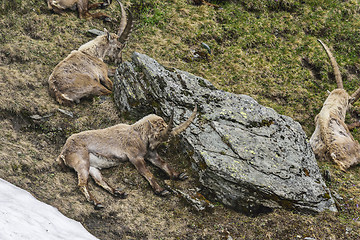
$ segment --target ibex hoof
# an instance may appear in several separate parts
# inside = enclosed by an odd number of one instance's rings
[[[123,191],[120,190],[122,189],[115,189],[114,194],[114,196],[118,197],[122,199],[124,199],[129,195]]]
[[[182,173],[178,175],[177,179],[181,180],[185,180],[188,179],[188,175],[186,173]]]
[[[101,203],[97,203],[96,205],[95,203],[94,209],[97,210],[103,209],[104,207]]]

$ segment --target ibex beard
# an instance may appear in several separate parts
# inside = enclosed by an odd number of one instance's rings
[[[173,112],[168,125],[160,116],[152,114],[145,117],[131,125],[124,124],[120,124],[104,129],[84,131],[73,135],[68,138],[57,160],[61,164],[72,168],[77,172],[78,178],[78,186],[85,196],[87,200],[95,205],[95,210],[104,207],[90,192],[88,188],[88,183],[89,175],[94,179],[96,183],[115,196],[126,198],[126,193],[118,189],[111,187],[103,178],[99,169],[114,167],[125,161],[130,161],[136,168],[141,175],[149,182],[155,193],[162,196],[170,193],[158,184],[153,175],[146,166],[145,159],[161,169],[172,179],[177,179],[182,180],[187,178],[186,173],[179,173],[173,170],[159,155],[156,150],[161,143],[178,134],[186,129],[196,117],[197,110],[196,106],[190,117],[178,126],[173,129]]]
[[[121,3],[119,2],[121,7],[122,15],[118,34],[109,33],[105,28],[105,34],[97,37],[91,41],[83,45],[77,50],[72,51],[69,55],[56,66],[53,71],[48,80],[50,93],[60,104],[67,105],[71,105],[74,103],[79,103],[80,99],[84,97],[110,94],[112,92],[113,84],[108,75],[108,67],[102,60],[107,56],[117,64],[121,59],[122,49],[125,47],[127,39],[132,27],[132,19],[131,14],[126,15],[126,13]]]

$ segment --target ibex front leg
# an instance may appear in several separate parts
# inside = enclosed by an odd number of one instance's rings
[[[162,196],[168,195],[170,193],[159,185],[156,181],[152,173],[147,169],[146,164],[144,158],[139,157],[137,158],[131,158],[129,159],[132,164],[133,164],[141,175],[145,177],[145,179],[149,182],[155,193],[156,194]]]
[[[90,166],[90,167],[89,171],[91,176],[99,186],[100,186],[109,192],[113,195],[117,197],[119,197],[123,199],[127,197],[127,194],[123,191],[117,188],[117,189],[114,188],[109,185],[103,178],[101,173],[97,168],[93,167]]]
[[[187,173],[179,173],[174,170],[173,169],[170,165],[161,158],[157,152],[151,151],[153,152],[149,152],[146,159],[152,163],[154,165],[160,168],[161,169],[172,179],[184,180],[188,178],[189,177],[185,174]]]

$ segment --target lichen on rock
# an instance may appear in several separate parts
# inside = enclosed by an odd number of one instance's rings
[[[162,117],[169,118],[173,107],[175,112],[174,122],[178,124],[190,115],[193,107],[197,104],[199,113],[195,122],[182,134],[181,142],[186,150],[193,153],[191,157],[193,167],[196,171],[201,183],[215,199],[230,207],[242,212],[251,213],[266,212],[276,208],[284,208],[309,213],[317,213],[325,210],[336,211],[334,202],[321,176],[314,154],[300,125],[289,117],[277,113],[272,109],[259,104],[249,96],[230,93],[218,90],[208,80],[177,69],[168,70],[153,59],[145,55],[135,52],[132,57],[132,62],[124,62],[118,69],[114,83],[114,98],[119,109],[135,119],[139,118],[151,112],[155,112]]]

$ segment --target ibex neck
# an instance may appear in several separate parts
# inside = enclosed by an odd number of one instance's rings
[[[101,36],[99,36],[92,40],[82,45],[78,50],[84,53],[100,59],[103,60],[107,53],[108,49],[108,42],[105,34]]]
[[[139,133],[140,136],[143,141],[146,142],[146,146],[148,141],[149,141],[148,137],[149,129],[149,125],[146,123],[145,125],[144,122],[139,121],[137,122],[132,125],[134,130]]]

